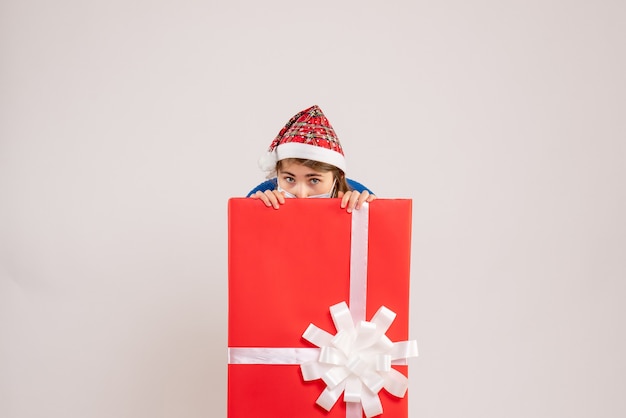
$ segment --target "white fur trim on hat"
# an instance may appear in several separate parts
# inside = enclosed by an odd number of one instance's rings
[[[344,156],[340,153],[320,146],[296,142],[289,142],[278,145],[275,149],[277,156],[277,162],[287,158],[293,158],[308,159],[325,163],[330,164],[340,169],[345,173],[346,171],[346,165]]]
[[[264,154],[259,158],[258,163],[259,168],[263,171],[270,174],[274,172],[276,168],[277,161],[277,155],[275,150],[273,151],[269,151]]]

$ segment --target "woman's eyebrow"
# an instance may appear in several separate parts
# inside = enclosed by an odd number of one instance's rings
[[[316,177],[320,177],[323,175],[319,173],[308,173],[304,175],[307,178]],[[296,177],[296,175],[290,172],[286,171],[281,171],[280,174],[283,175],[287,175],[291,177]]]

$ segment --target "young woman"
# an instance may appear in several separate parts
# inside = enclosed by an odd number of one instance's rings
[[[342,148],[333,128],[319,107],[315,105],[298,113],[290,119],[271,144],[266,154],[259,161],[259,165],[266,173],[269,180],[265,181],[248,193],[248,197],[259,199],[268,207],[278,208],[285,203],[285,198],[341,198],[340,206],[350,212],[361,207],[363,203],[373,201],[376,197],[370,190],[361,184],[345,177],[345,159]]]

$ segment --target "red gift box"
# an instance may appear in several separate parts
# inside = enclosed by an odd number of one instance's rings
[[[228,207],[229,248],[228,327],[229,360],[228,371],[228,418],[283,418],[346,417],[346,409],[354,411],[354,404],[347,405],[341,398],[328,412],[315,402],[327,385],[321,380],[305,381],[299,363],[305,360],[296,357],[292,363],[283,361],[273,350],[285,348],[288,353],[311,350],[316,347],[302,337],[310,323],[333,335],[338,331],[328,309],[342,301],[350,303],[352,309],[361,302],[365,319],[369,321],[382,305],[397,315],[384,334],[393,342],[408,340],[411,223],[411,199],[378,199],[353,215],[340,208],[338,199],[290,199],[278,210],[267,208],[258,200],[246,198],[231,198]],[[408,415],[408,396],[394,397],[384,389],[378,393],[385,417],[402,418]],[[232,361],[233,352],[242,348],[264,348],[260,361]],[[354,275],[364,265],[362,300],[355,303],[355,293],[361,292],[355,284]],[[393,365],[395,369],[406,376],[408,372],[406,365]],[[366,246],[359,244],[365,236]]]

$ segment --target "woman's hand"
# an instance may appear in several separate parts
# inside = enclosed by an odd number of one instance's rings
[[[264,192],[258,191],[253,195],[250,196],[250,198],[257,199],[261,200],[267,207],[273,207],[274,209],[278,209],[280,205],[285,203],[285,198],[282,192],[280,192],[277,190],[267,190]]]
[[[376,195],[370,194],[366,189],[360,193],[357,191],[339,192],[337,197],[341,198],[341,208],[346,208],[348,213],[351,213],[354,209],[359,210],[364,202],[370,202],[376,199]]]

